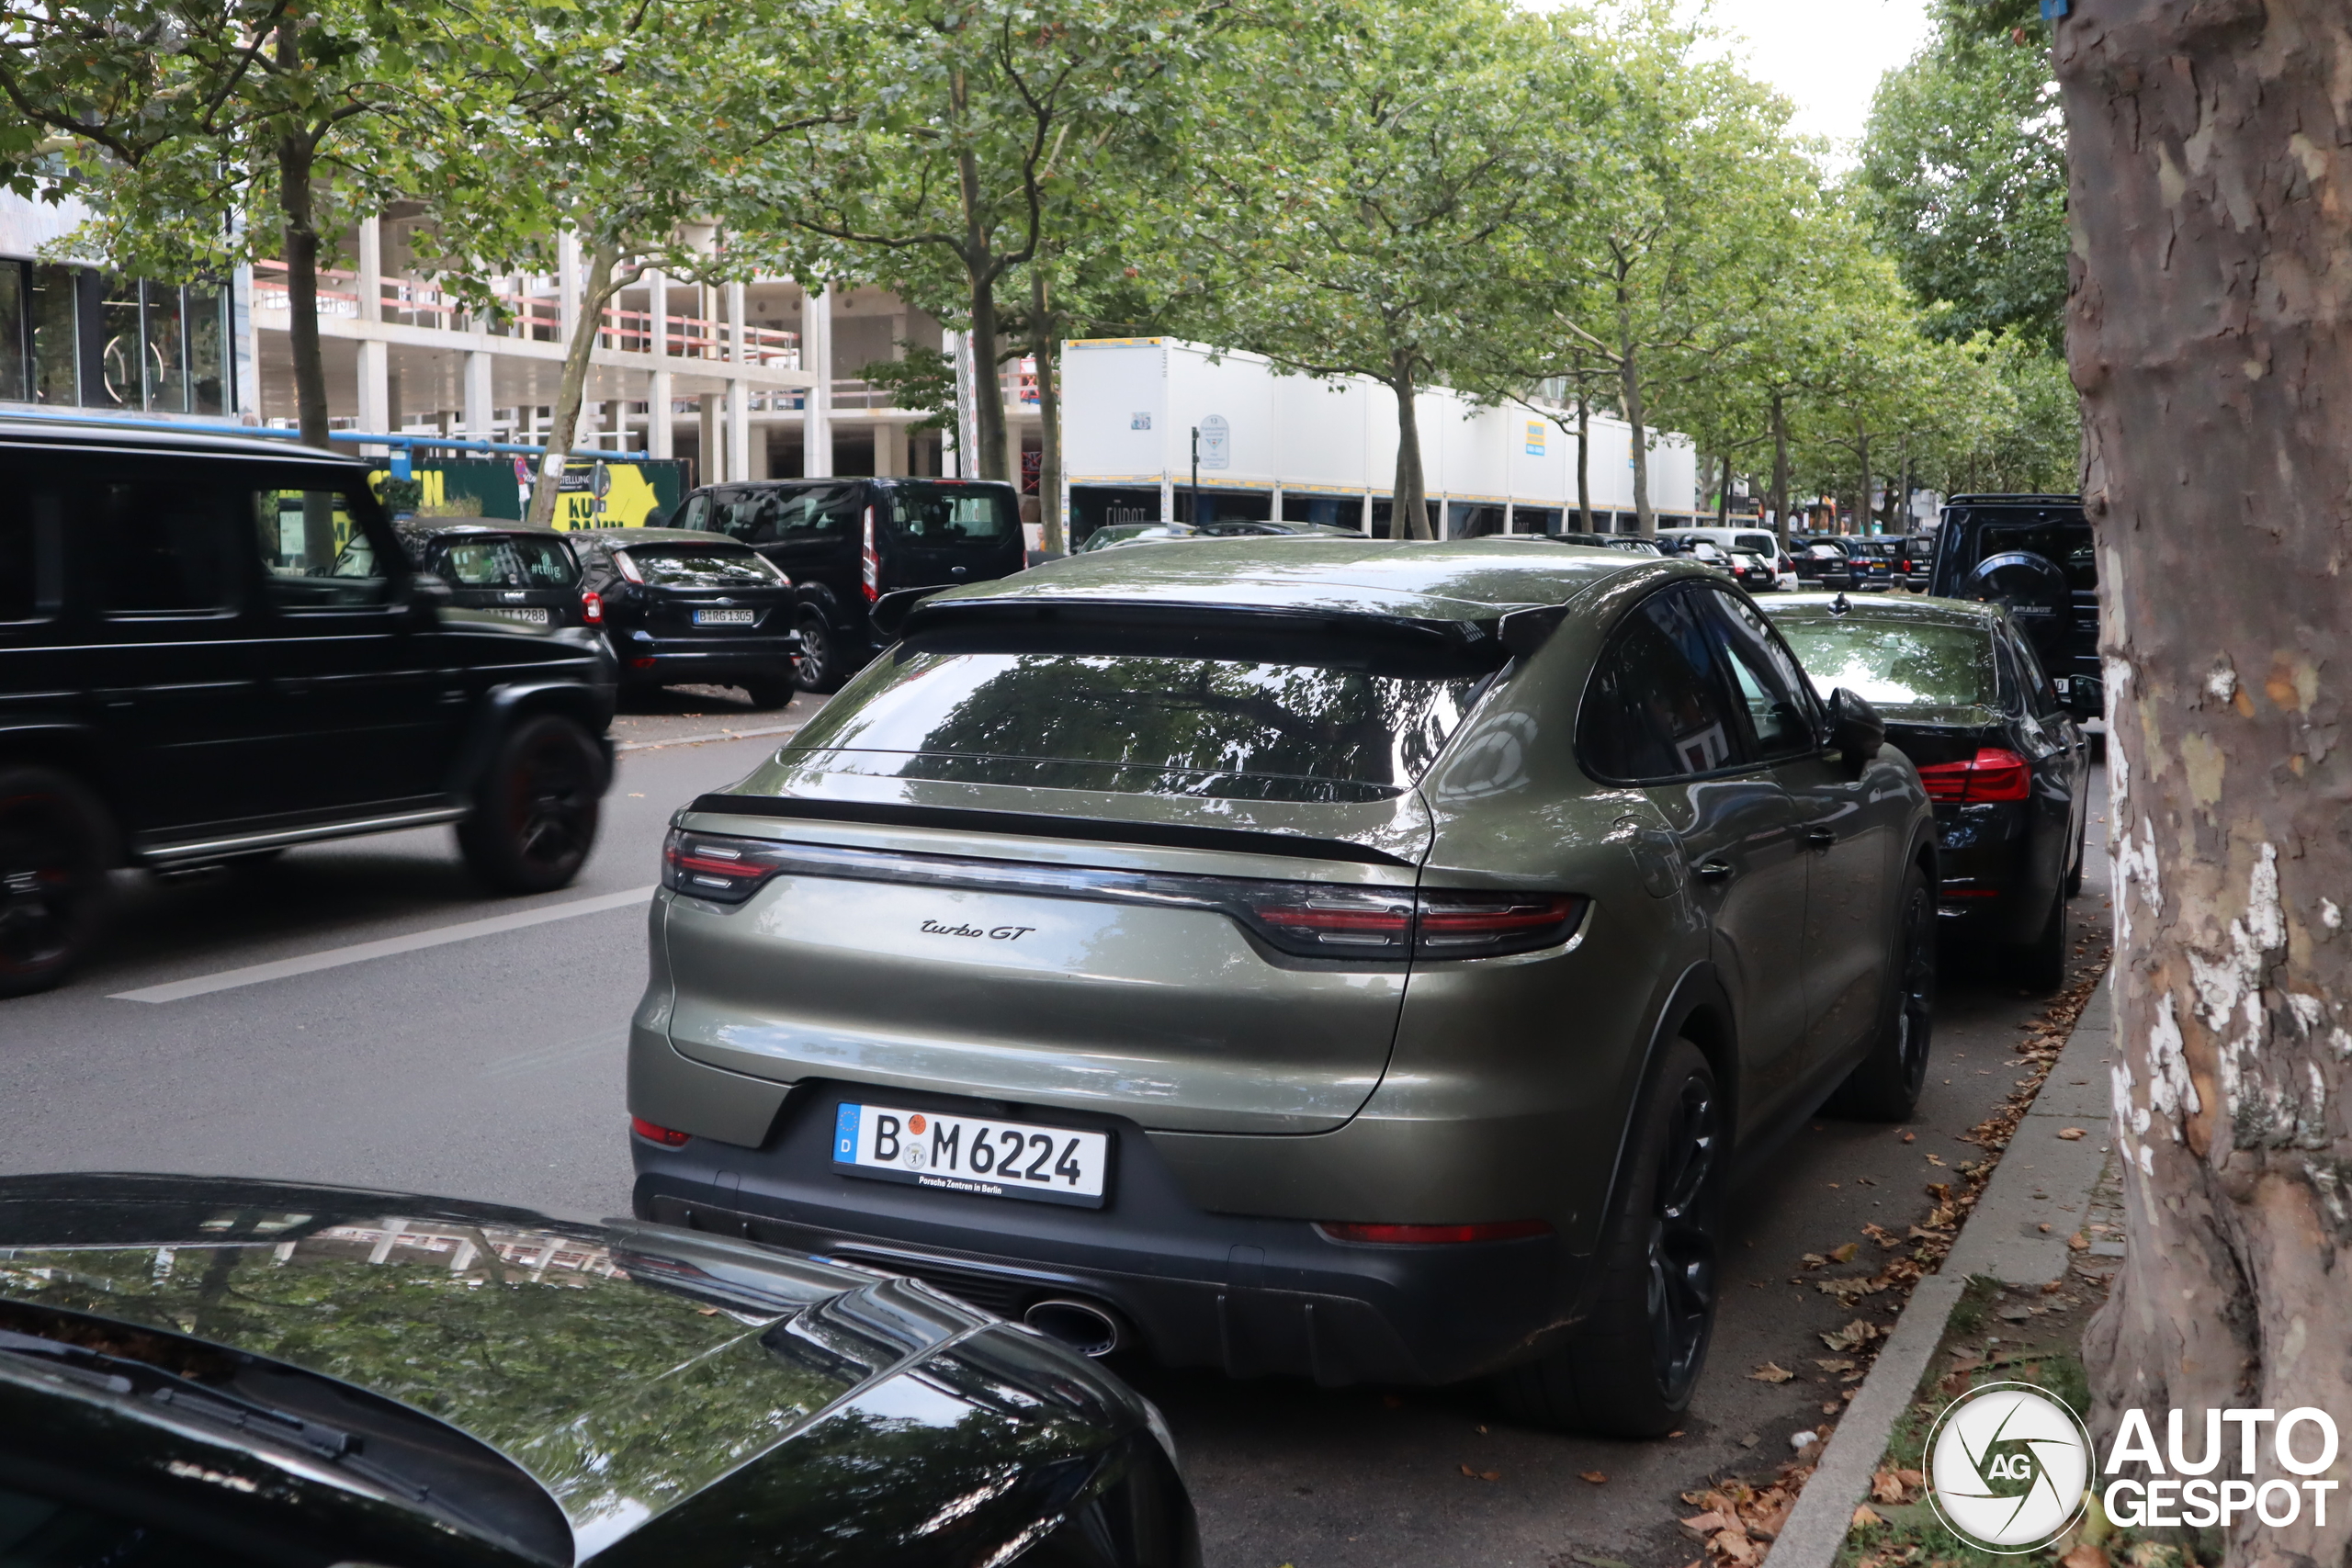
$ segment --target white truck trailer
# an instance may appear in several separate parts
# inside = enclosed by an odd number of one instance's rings
[[[1395,397],[1383,386],[1361,376],[1326,380],[1281,371],[1260,355],[1224,353],[1167,338],[1079,340],[1064,344],[1061,425],[1066,512],[1074,545],[1107,523],[1281,518],[1341,525],[1387,536],[1398,431]],[[1441,537],[1568,531],[1577,527],[1576,437],[1536,412],[1518,404],[1481,409],[1451,389],[1429,389],[1416,400],[1426,486]],[[1589,467],[1596,528],[1605,532],[1634,528],[1630,428],[1620,421],[1595,416],[1590,424]],[[1662,527],[1699,522],[1695,451],[1687,436],[1654,432],[1648,458],[1653,508]]]

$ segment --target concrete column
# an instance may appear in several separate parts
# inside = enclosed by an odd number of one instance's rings
[[[386,431],[390,416],[389,351],[387,344],[363,339],[356,344],[358,424],[366,432]],[[369,446],[370,453],[380,449]]]
[[[650,352],[658,356],[666,357],[670,352],[668,326],[668,284],[665,276],[658,270],[650,270],[643,275],[648,291],[648,310],[650,320],[651,341],[649,345]]]
[[[1374,529],[1374,498],[1371,492],[1367,491],[1363,499],[1360,528],[1366,536],[1370,536]]]
[[[833,475],[832,427],[831,423],[833,364],[831,321],[831,295],[820,281],[804,286],[800,350],[802,368],[816,376],[816,383],[808,392],[804,405],[804,474],[817,479]]]
[[[1019,492],[1023,479],[1022,457],[1023,430],[1018,412],[1020,405],[1016,402],[1008,406],[1004,423],[1005,436],[1006,469],[1009,480]],[[1000,386],[990,389],[1001,398],[1004,395]]]
[[[1504,505],[1504,514],[1502,531],[1506,536],[1515,532],[1515,514],[1514,502],[1507,500]]]
[[[1283,516],[1283,486],[1277,479],[1272,482],[1270,498],[1270,520],[1279,522]]]
[[[705,485],[719,482],[722,472],[723,452],[721,443],[722,423],[719,417],[720,398],[717,394],[704,393],[698,399],[698,434],[700,442],[697,481]]]
[[[649,378],[649,422],[647,451],[651,457],[666,459],[674,457],[672,372],[665,367],[651,372]]]
[[[749,406],[746,383],[739,376],[728,378],[725,398],[726,431],[726,479],[741,481],[751,478],[749,454],[750,436]]]
[[[568,230],[559,237],[559,268],[557,279],[561,338],[568,344],[575,330],[582,299],[582,267],[578,237]]]
[[[361,220],[358,229],[358,319],[364,321],[381,321],[381,235],[380,218],[372,215]]]
[[[877,476],[903,476],[910,473],[908,430],[904,423],[894,421],[876,423],[875,432],[876,472]]]
[[[492,355],[485,349],[473,349],[464,353],[462,424],[466,435],[488,439],[494,426],[494,412],[492,405]]]

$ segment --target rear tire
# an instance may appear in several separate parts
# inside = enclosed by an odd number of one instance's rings
[[[787,706],[798,690],[796,679],[789,676],[770,679],[745,681],[738,683],[747,695],[753,709],[763,711],[775,711]]]
[[[820,611],[810,608],[803,609],[795,625],[801,642],[801,650],[794,659],[794,676],[801,690],[820,694],[829,694],[838,690],[844,678],[838,639],[831,626]]]
[[[575,878],[594,845],[600,818],[600,799],[606,784],[605,759],[585,729],[571,720],[549,713],[523,718],[503,739],[477,793],[473,814],[456,831],[468,867],[496,892],[514,895],[543,893],[567,886]]]
[[[57,986],[94,946],[103,906],[112,836],[107,814],[96,796],[71,775],[44,767],[0,767],[0,998],[31,994]]]
[[[1567,1343],[1540,1360],[1503,1374],[1498,1391],[1512,1414],[1535,1424],[1611,1438],[1656,1438],[1672,1429],[1689,1406],[1711,1336],[1716,1292],[1716,1228],[1729,1133],[1724,1110],[1708,1059],[1693,1043],[1678,1038],[1668,1047],[1637,1106],[1629,1140],[1633,1156],[1596,1259],[1600,1272],[1593,1311]]]
[[[1826,1109],[1829,1114],[1859,1120],[1898,1122],[1910,1119],[1924,1086],[1930,1052],[1938,972],[1937,906],[1926,873],[1915,863],[1906,874],[1896,911],[1894,980],[1871,1051],[1831,1095]]]
[[[2035,994],[2047,995],[2063,987],[2067,970],[2069,931],[2067,902],[2062,892],[2052,897],[2050,912],[2040,932],[2028,942],[2008,949],[2004,955],[2006,970],[2018,986]]]

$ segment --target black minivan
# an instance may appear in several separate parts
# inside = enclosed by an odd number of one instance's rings
[[[1941,511],[1929,587],[1934,595],[2001,604],[2032,642],[2067,708],[2078,717],[2098,717],[2103,713],[2103,671],[2098,652],[2099,619],[2096,552],[2091,526],[2077,495],[1967,494],[1952,496]]]
[[[883,595],[902,589],[959,585],[1011,576],[1027,564],[1017,491],[1001,481],[899,478],[846,478],[739,483],[698,489],[683,499],[669,523],[672,527],[720,533],[753,547],[792,580],[797,604],[795,626],[801,643],[794,669],[803,689],[831,693],[887,642],[870,625],[867,607]]]

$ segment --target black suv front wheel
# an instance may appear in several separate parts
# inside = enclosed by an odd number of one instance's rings
[[[55,987],[85,955],[95,939],[108,860],[107,815],[96,797],[70,775],[43,766],[0,766],[0,998],[24,995]]]
[[[1709,1344],[1716,1303],[1718,1213],[1729,1128],[1712,1067],[1697,1045],[1679,1038],[1667,1048],[1636,1110],[1629,1145],[1633,1153],[1595,1262],[1600,1272],[1593,1311],[1562,1349],[1505,1375],[1501,1393],[1514,1413],[1537,1424],[1599,1436],[1655,1438],[1669,1431],[1688,1408]]]
[[[512,894],[543,893],[565,886],[574,879],[594,844],[606,765],[593,739],[575,722],[557,715],[542,714],[521,718],[503,737],[478,791],[472,815],[458,828],[458,843],[469,868],[498,892]]]
[[[795,624],[801,649],[793,660],[794,676],[801,689],[815,694],[829,694],[838,690],[848,673],[842,664],[837,634],[821,612],[811,606],[802,609]]]

